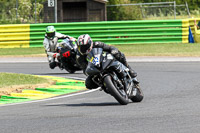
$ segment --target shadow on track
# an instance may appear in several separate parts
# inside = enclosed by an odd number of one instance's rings
[[[67,75],[65,74],[70,75],[80,75],[80,73],[69,73],[65,72],[67,73],[37,73],[37,75]],[[82,74],[82,73],[81,72],[81,74]]]
[[[72,107],[76,107],[89,106],[122,106],[118,103],[114,102],[109,102],[111,103],[87,103],[73,104],[63,104],[49,105],[44,105],[47,106],[59,106],[63,107],[67,106]]]

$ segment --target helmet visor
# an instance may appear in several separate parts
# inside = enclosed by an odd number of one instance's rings
[[[49,38],[53,38],[55,36],[55,32],[51,33],[47,33],[47,35]]]
[[[89,52],[91,45],[92,44],[88,45],[82,45],[78,47],[80,53],[83,54],[87,54]]]

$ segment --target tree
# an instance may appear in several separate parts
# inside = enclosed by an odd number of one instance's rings
[[[138,6],[125,6],[127,7],[122,6],[118,6],[116,7],[108,7],[108,20],[132,20],[141,19],[142,17],[140,10]],[[129,0],[111,0],[106,4],[110,5],[125,4],[129,4],[132,2]]]
[[[7,23],[33,23],[35,18],[35,0],[0,0],[0,23],[6,24]],[[36,0],[36,10],[37,20],[42,19],[42,16],[40,14],[42,13],[43,7],[43,2],[47,1],[45,0]],[[16,5],[18,2],[18,6]],[[19,8],[16,8],[17,7]]]
[[[140,6],[128,6],[124,7],[108,7],[107,12],[108,10],[108,20],[125,20],[132,19],[130,20],[138,19],[142,19],[141,16],[142,10],[140,10]],[[181,5],[185,4],[186,1],[187,3],[192,16],[194,15],[197,16],[200,14],[200,0],[161,0],[109,0],[108,5],[124,4],[135,3],[145,3],[164,2],[173,2],[175,1],[177,5],[178,5],[183,4]],[[174,11],[173,6],[169,8],[164,8],[160,7],[156,8],[146,8],[145,11],[143,7],[143,13],[145,17],[145,15],[165,17],[166,16],[170,16],[174,14],[173,9]],[[187,15],[187,12],[185,7],[179,7],[177,6],[176,9],[177,9],[176,11],[177,15]]]

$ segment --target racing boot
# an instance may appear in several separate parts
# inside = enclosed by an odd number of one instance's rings
[[[130,76],[133,78],[134,78],[138,75],[137,74],[130,66],[129,64],[128,66],[128,63],[126,59],[124,54],[122,53],[119,54],[121,55],[120,58],[118,60],[129,69]]]
[[[136,77],[137,77],[137,73],[128,65],[127,67],[129,68],[129,73],[133,80],[133,81],[136,85],[140,83],[139,82]]]
[[[130,75],[133,79],[134,78],[138,75],[137,74],[128,64],[127,67],[129,70]]]
[[[137,84],[138,86],[139,82],[136,77],[132,79],[134,80],[133,81],[136,86]]]
[[[134,83],[137,84],[139,84],[139,81],[135,78],[137,77],[137,73],[131,68],[126,59],[124,54],[122,53],[120,53],[120,58],[118,58],[119,61],[129,69],[129,73],[132,78]]]
[[[53,69],[57,66],[56,62],[50,62],[49,65],[50,68]]]

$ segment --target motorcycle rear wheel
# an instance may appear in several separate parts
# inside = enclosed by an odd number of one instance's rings
[[[114,79],[113,81],[110,75],[109,75],[104,78],[104,82],[106,85],[106,89],[107,87],[109,91],[112,96],[122,105],[126,105],[130,102],[129,101],[128,97],[125,91],[120,89],[116,86],[114,82],[116,81]]]

